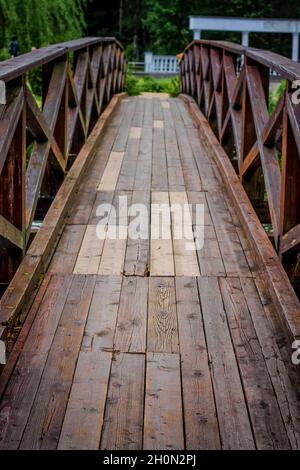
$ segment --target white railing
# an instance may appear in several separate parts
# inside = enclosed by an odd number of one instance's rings
[[[175,74],[179,73],[178,60],[176,56],[162,55],[155,55],[150,52],[145,52],[145,64],[144,71],[147,73]]]

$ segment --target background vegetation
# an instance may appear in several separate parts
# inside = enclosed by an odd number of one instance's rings
[[[159,54],[179,54],[193,37],[188,28],[188,16],[193,14],[210,16],[300,18],[300,0],[291,0],[287,3],[280,0],[108,0],[38,0],[0,0],[0,60],[9,57],[8,47],[13,36],[17,35],[21,53],[50,44],[68,40],[85,35],[106,36],[115,36],[125,45],[128,60],[143,60],[143,54],[146,49]],[[138,79],[129,73],[126,86],[129,94],[138,94],[143,91],[161,91],[176,95],[179,90],[178,79],[166,79],[154,80],[149,77]],[[251,34],[251,45],[268,49],[290,56],[291,50],[291,35],[259,35]],[[240,34],[216,32],[204,32],[202,37],[225,39],[240,42]],[[38,77],[30,77],[34,92],[38,93]],[[281,89],[271,97],[270,106],[274,106]]]
[[[138,60],[143,58],[143,53],[146,49],[159,54],[176,54],[182,51],[192,37],[191,33],[188,28],[188,15],[194,15],[213,16],[283,18],[300,18],[300,0],[291,0],[287,2],[280,0],[114,0],[106,1],[90,0],[87,5],[87,23],[88,33],[94,35],[104,34],[117,36],[127,48],[127,56],[131,59]],[[291,35],[250,34],[250,45],[268,49],[290,56],[291,52]],[[203,32],[203,38],[213,38],[233,40],[240,42],[241,38],[240,34],[217,32]]]
[[[12,36],[17,35],[21,53],[29,51],[34,47],[39,48],[53,43],[60,42],[78,37],[82,35],[86,28],[86,14],[87,0],[0,0],[0,58],[3,59],[9,57],[8,48]]]
[[[17,35],[22,53],[28,51],[33,47],[37,47],[74,38],[85,34],[115,36],[119,38],[126,48],[128,57],[135,60],[142,59],[145,50],[150,50],[155,53],[168,54],[176,54],[182,51],[185,46],[192,38],[191,33],[188,28],[188,15],[265,17],[290,18],[300,18],[300,0],[291,0],[287,3],[280,0],[100,0],[0,0],[0,50],[2,59],[8,55],[8,46],[12,36]],[[290,35],[259,35],[251,34],[251,45],[277,51],[290,56],[291,40]],[[203,37],[210,37],[240,41],[240,35],[217,32],[204,32]]]

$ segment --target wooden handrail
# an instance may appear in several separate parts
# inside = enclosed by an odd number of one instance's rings
[[[9,283],[25,252],[32,237],[32,225],[36,217],[37,211],[44,216],[67,173],[98,119],[114,95],[123,91],[124,87],[126,62],[123,47],[115,38],[92,38],[79,39],[45,47],[0,63],[0,80],[5,83],[6,105],[0,105],[0,285]],[[39,106],[28,82],[28,74],[37,69],[40,69],[41,93],[42,106]]]
[[[230,159],[262,223],[272,226],[271,239],[292,281],[298,286],[300,277],[300,220],[300,105],[294,100],[297,84],[292,84],[296,80],[300,80],[300,64],[275,53],[221,41],[198,40],[191,43],[185,50],[180,64],[181,92],[194,98],[197,104],[209,122],[218,140]],[[286,83],[284,92],[271,115],[268,110],[269,100],[270,71],[275,71]],[[239,60],[241,68],[237,66]]]

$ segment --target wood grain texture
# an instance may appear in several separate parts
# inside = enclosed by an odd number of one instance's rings
[[[170,209],[169,196],[167,192],[152,192],[151,199],[151,226],[150,228],[151,232],[150,255],[150,276],[175,276],[174,265],[173,248],[171,232],[171,222]]]
[[[95,284],[95,276],[75,276],[73,280],[53,341],[35,398],[34,403],[25,428],[20,447],[22,449],[56,449],[57,447],[63,418],[67,404],[84,329],[85,324]]]
[[[104,422],[100,448],[103,450],[137,450],[142,449],[143,427],[144,391],[145,356],[140,354],[131,354],[121,353],[115,357],[112,364]]]
[[[117,322],[114,341],[114,346],[117,351],[126,352],[137,352],[142,353],[146,351],[147,310],[148,288],[148,278],[132,277],[126,277],[123,281]]]
[[[116,325],[119,302],[122,282],[121,276],[97,276],[95,286],[87,320],[85,327],[84,336],[82,342],[81,349],[87,351],[95,350],[112,352],[113,350],[115,329]]]
[[[62,428],[59,440],[58,450],[98,450],[104,417],[104,412],[112,354],[94,349],[91,351],[81,351],[78,360]]]
[[[230,335],[217,278],[198,278],[199,290],[209,354],[211,358],[213,384],[216,403],[222,443],[222,447],[226,449],[251,449],[255,448],[247,407],[240,376]]]
[[[97,237],[96,231],[96,227],[93,225],[87,225],[80,249],[73,272],[75,274],[97,274],[98,272],[102,254],[104,242],[104,240]]]
[[[185,428],[186,449],[218,449],[221,447],[217,416],[212,385],[209,362],[209,355],[207,349],[203,322],[198,291],[197,281],[194,277],[176,278],[176,291],[179,337],[180,343],[181,365],[181,371],[183,394],[183,404]]]
[[[244,386],[250,416],[258,449],[286,449],[290,448],[289,442],[286,434],[284,430],[284,425],[268,372],[254,328],[250,314],[239,279],[233,278],[220,278],[220,286],[223,300],[228,320],[232,338],[241,375]]]
[[[121,167],[124,155],[124,152],[117,152],[113,151],[110,155],[100,183],[98,187],[98,191],[113,191],[115,188],[118,180]]]
[[[9,383],[1,403],[0,419],[1,423],[1,434],[0,447],[10,449],[18,449],[36,394],[51,345],[68,295],[72,280],[71,276],[54,276],[51,280],[49,287],[40,307],[35,321],[31,329],[11,379]]]
[[[179,450],[184,448],[184,441],[181,388],[180,375],[180,363],[178,354],[156,353],[148,353],[147,358],[145,408],[144,437],[144,449],[149,450],[170,450],[174,449]]]
[[[177,320],[176,304],[174,280],[173,278],[165,278],[151,277],[149,280],[149,294],[148,323],[147,350],[153,352],[163,352],[174,353],[179,351],[178,329]]]
[[[52,274],[70,274],[73,272],[80,249],[85,232],[86,227],[82,225],[67,225],[64,230],[61,237],[49,267],[48,272]]]

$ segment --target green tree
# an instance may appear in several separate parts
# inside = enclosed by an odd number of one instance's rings
[[[21,52],[29,51],[33,47],[40,47],[54,43],[72,39],[81,36],[85,28],[85,7],[88,0],[0,0],[0,48],[7,48],[12,36],[16,35],[19,42]]]

